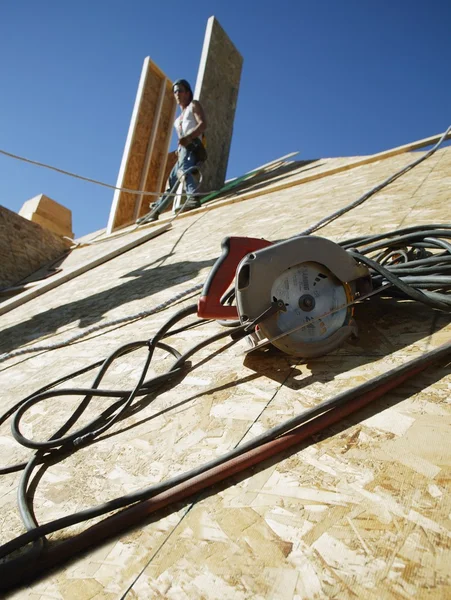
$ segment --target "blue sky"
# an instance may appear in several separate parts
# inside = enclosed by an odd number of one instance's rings
[[[0,149],[115,185],[143,61],[147,55],[172,79],[183,77],[195,84],[207,19],[214,14],[244,57],[244,62],[228,171],[228,179],[297,149],[302,159],[369,154],[445,131],[451,123],[451,1],[383,0],[377,3],[365,0],[227,1],[166,2],[126,0],[0,0]],[[113,191],[0,156],[0,203],[16,212],[28,198],[44,193],[71,209],[76,237],[106,226]]]

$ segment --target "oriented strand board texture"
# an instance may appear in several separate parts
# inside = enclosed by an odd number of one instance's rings
[[[0,288],[12,286],[46,264],[63,256],[67,250],[69,244],[58,235],[26,219],[0,205]]]
[[[450,368],[444,361],[297,449],[159,514],[10,596],[16,599],[53,598],[276,599],[440,600],[451,597],[451,446]],[[355,310],[361,336],[328,356],[304,362],[276,353],[244,357],[241,344],[203,362],[222,342],[202,350],[192,361],[199,366],[176,387],[168,387],[118,424],[97,443],[43,471],[34,496],[37,520],[46,521],[143,487],[200,464],[312,406],[450,340],[450,316],[411,302],[371,300]],[[190,214],[175,222],[172,230],[61,286],[55,294],[48,293],[0,317],[0,353],[39,342],[62,340],[95,324],[148,309],[205,279],[219,253],[221,239],[228,234],[280,239],[296,233],[360,196],[420,155],[402,155],[246,201]],[[451,147],[442,150],[356,209],[324,228],[320,234],[334,240],[419,224],[447,222],[451,197]],[[194,302],[188,299],[175,307],[57,351],[0,362],[2,410],[54,379],[108,355],[121,344],[152,336],[160,325],[181,306]],[[48,400],[25,417],[24,431],[39,440],[50,436],[78,402],[70,396],[58,402]],[[20,473],[0,477],[2,542],[24,531],[16,510],[16,491]],[[144,352],[123,357],[106,379],[105,386],[132,388],[145,358]],[[213,321],[165,340],[182,352],[221,329]],[[24,459],[29,452],[16,446],[6,425],[0,431],[3,465]],[[83,419],[91,418],[108,405],[107,400],[93,401]],[[158,373],[173,362],[160,350],[153,368]],[[93,379],[86,374],[66,385],[88,385]],[[95,245],[81,251],[95,253]]]
[[[170,139],[168,132],[172,126],[172,121],[175,109],[175,101],[172,94],[171,83],[150,59],[146,58],[144,63],[134,108],[116,187],[140,190],[142,181],[146,182],[143,191],[160,192],[163,186],[157,187],[160,172],[164,172]],[[134,222],[138,216],[148,212],[148,205],[155,198],[150,196],[141,197],[135,194],[116,190],[113,199],[108,228],[109,232]],[[153,139],[153,145],[150,156],[150,165],[146,175],[146,156]],[[160,113],[158,110],[160,95],[163,83],[164,85],[163,100]]]
[[[166,82],[163,102],[152,154],[149,168],[144,188],[147,191],[163,191],[166,181],[164,177],[168,155],[168,149],[172,132],[175,109],[175,105],[171,83],[168,79]],[[157,198],[153,196],[144,196],[139,207],[138,215],[141,216],[149,212],[149,204],[156,201]]]
[[[225,180],[232,135],[243,61],[242,57],[216,19],[212,16],[208,21],[194,95],[201,103],[205,111],[208,125],[206,134],[208,159],[202,168],[203,178],[202,189],[206,191],[215,190],[221,188]]]

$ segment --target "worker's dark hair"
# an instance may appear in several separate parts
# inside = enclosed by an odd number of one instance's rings
[[[175,86],[178,85],[183,85],[183,86],[190,94],[190,101],[194,100],[193,99],[193,93],[190,85],[188,81],[184,79],[179,79],[175,81],[172,86],[172,90],[174,90]]]

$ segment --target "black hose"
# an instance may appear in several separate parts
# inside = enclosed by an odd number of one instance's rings
[[[386,232],[382,234],[374,234],[370,236],[360,236],[348,239],[337,243],[345,249],[354,247],[356,245],[373,242],[383,239],[389,238],[393,236],[401,236],[405,234],[418,232],[419,231],[423,231],[426,226],[428,230],[442,229],[440,230],[449,230],[449,234],[451,235],[451,225],[447,224],[429,224],[425,225],[420,225],[412,226],[392,231],[393,232]]]
[[[130,343],[118,349],[107,358],[42,388],[39,392],[19,402],[2,416],[2,422],[16,410],[12,423],[12,429],[15,439],[24,446],[37,450],[36,454],[28,462],[13,466],[14,470],[24,469],[18,489],[18,497],[19,511],[30,539],[24,543],[20,542],[22,535],[0,547],[0,557],[6,556],[31,541],[34,546],[16,560],[28,560],[43,549],[44,538],[47,534],[129,505],[149,497],[149,490],[143,490],[123,496],[93,508],[86,509],[44,525],[38,525],[28,498],[28,491],[32,474],[37,465],[61,460],[84,445],[91,442],[115,423],[131,408],[133,400],[137,397],[146,395],[181,373],[189,358],[201,349],[212,343],[231,335],[231,331],[222,331],[197,344],[182,355],[176,350],[160,341],[165,335],[173,335],[169,331],[174,324],[197,311],[197,305],[192,305],[179,311],[162,326],[154,337],[149,340]],[[19,430],[20,420],[31,407],[47,398],[68,396],[81,394],[84,398],[75,411],[76,417],[72,415],[49,440],[42,442],[27,439]],[[130,391],[100,389],[98,386],[114,360],[143,346],[147,346],[149,351],[137,385]],[[62,435],[73,426],[88,404],[95,397],[120,398],[98,417],[83,427],[68,435]],[[173,354],[176,360],[166,373],[144,381],[155,347],[160,347]],[[101,367],[90,388],[70,388],[54,390],[54,386],[97,366]],[[243,326],[234,329],[235,339],[230,343],[234,344],[246,334]],[[8,468],[4,468],[2,472],[8,472]]]

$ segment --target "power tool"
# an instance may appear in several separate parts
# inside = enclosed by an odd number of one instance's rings
[[[337,244],[325,238],[313,236],[301,236],[275,243],[263,239],[242,237],[226,237],[222,243],[222,253],[207,278],[198,305],[198,316],[203,318],[240,320],[241,324],[248,325],[251,350],[259,348],[269,342],[286,353],[306,358],[322,356],[334,350],[352,335],[357,335],[357,327],[353,317],[353,303],[359,297],[371,291],[371,278],[367,267],[359,263]],[[225,294],[233,282],[237,306],[224,305]]]

